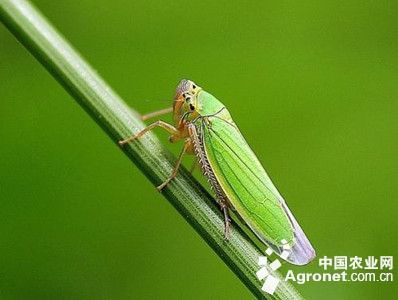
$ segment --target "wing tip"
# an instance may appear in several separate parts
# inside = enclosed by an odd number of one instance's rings
[[[291,253],[286,260],[295,265],[300,265],[300,266],[309,264],[312,260],[313,261],[316,256],[316,252],[310,243],[306,243],[305,245],[298,243],[296,243],[293,247],[291,251]]]
[[[291,252],[287,259],[287,261],[295,265],[306,265],[312,261],[316,256],[316,252],[314,248],[303,231],[301,227],[298,223],[288,207],[282,197],[281,201],[282,205],[290,220],[292,224],[294,230],[294,234],[295,242],[290,250]]]

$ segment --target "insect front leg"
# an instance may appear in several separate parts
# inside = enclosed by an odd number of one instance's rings
[[[164,182],[156,188],[160,191],[173,179],[175,178],[177,174],[182,161],[183,157],[187,151],[191,146],[191,141],[188,137],[185,141],[184,146],[178,158],[175,166],[171,175],[167,178],[165,182]]]
[[[161,110],[155,111],[141,116],[141,119],[144,121],[154,117],[160,116],[165,114],[173,112],[173,108],[171,106],[170,108],[166,108]]]
[[[163,121],[159,120],[149,125],[145,128],[136,134],[126,139],[118,141],[119,145],[123,145],[131,141],[141,137],[143,135],[147,132],[151,130],[156,127],[160,127],[164,129],[171,134],[174,135],[178,136],[180,134],[179,133],[178,129],[171,125]]]

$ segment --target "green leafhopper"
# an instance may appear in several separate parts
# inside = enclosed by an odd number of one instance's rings
[[[254,233],[261,241],[273,249],[277,254],[281,255],[286,244],[290,247],[291,251],[288,257],[283,256],[288,262],[299,265],[308,264],[315,256],[315,251],[285,202],[235,124],[229,112],[221,102],[190,80],[182,80],[178,85],[172,109],[166,109],[142,117],[145,119],[173,111],[174,126],[162,121],[155,122],[133,136],[119,142],[122,145],[140,137],[148,131],[156,127],[161,127],[170,133],[170,142],[184,140],[184,146],[180,154],[173,172],[157,189],[162,190],[177,174],[182,158],[186,154],[194,154],[213,190],[225,218],[225,236],[228,237],[228,229],[230,225],[229,210],[235,211],[238,216]]]

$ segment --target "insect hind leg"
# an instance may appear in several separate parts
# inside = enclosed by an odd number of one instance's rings
[[[158,191],[160,191],[165,187],[167,186],[169,182],[177,176],[182,160],[187,151],[191,146],[191,141],[189,138],[185,140],[184,146],[178,158],[175,166],[172,173],[162,184],[157,187]]]
[[[230,237],[231,223],[229,216],[228,207],[224,202],[221,202],[220,205],[222,211],[224,216],[224,239],[228,241]]]

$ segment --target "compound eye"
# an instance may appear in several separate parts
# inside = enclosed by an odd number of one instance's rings
[[[186,102],[189,102],[191,99],[191,97],[187,97],[185,98]]]

